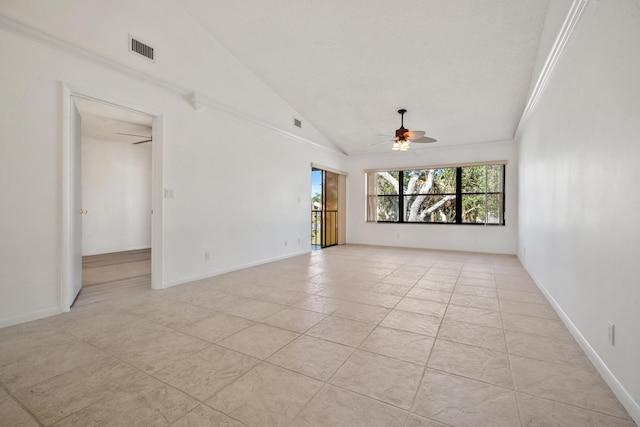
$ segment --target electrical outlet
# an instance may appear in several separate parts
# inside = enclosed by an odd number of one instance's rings
[[[297,240],[298,245],[302,244],[301,243],[301,239],[299,237]]]
[[[285,239],[284,244],[285,247],[288,246],[288,241],[286,240]]]
[[[209,251],[205,251],[204,254],[204,259],[207,261],[211,260],[210,259],[210,253]]]
[[[610,345],[613,346],[615,345],[615,325],[613,322],[609,321],[608,322],[608,340]]]

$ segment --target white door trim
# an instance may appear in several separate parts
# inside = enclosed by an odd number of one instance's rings
[[[70,309],[70,295],[72,287],[73,273],[73,264],[72,259],[73,249],[72,233],[74,213],[72,209],[75,196],[73,189],[72,158],[72,139],[71,118],[73,101],[71,97],[74,96],[113,105],[117,107],[132,110],[153,116],[152,133],[153,142],[152,147],[152,213],[151,235],[152,257],[151,261],[152,277],[151,289],[163,289],[162,272],[162,247],[163,189],[163,119],[161,114],[149,109],[118,100],[94,90],[83,88],[77,88],[65,82],[61,82],[62,113],[61,136],[61,194],[62,198],[61,209],[61,241],[60,310],[67,313]]]
[[[73,247],[72,235],[73,225],[73,217],[72,204],[73,198],[72,165],[72,131],[71,127],[72,107],[71,91],[69,87],[63,83],[61,86],[62,98],[62,157],[61,161],[62,171],[61,177],[62,185],[62,211],[61,215],[62,219],[61,254],[61,279],[60,308],[62,312],[68,312],[70,309],[69,301],[73,286],[72,284],[73,276],[73,259],[72,255]]]

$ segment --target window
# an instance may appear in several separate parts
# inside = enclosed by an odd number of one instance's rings
[[[404,170],[367,171],[367,221],[375,222],[424,223],[483,224],[504,225],[504,163],[498,164],[484,164],[449,167],[420,168]]]

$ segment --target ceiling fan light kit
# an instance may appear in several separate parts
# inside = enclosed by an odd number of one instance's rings
[[[399,151],[406,151],[409,149],[410,145],[410,141],[406,139],[402,140],[403,141],[398,140],[394,141],[392,148],[392,150]]]

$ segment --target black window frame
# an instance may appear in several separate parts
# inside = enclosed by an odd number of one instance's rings
[[[372,194],[377,198],[397,198],[397,220],[372,220],[368,217],[366,222],[371,222],[397,224],[429,224],[462,225],[499,226],[506,226],[505,213],[506,197],[505,193],[506,183],[506,164],[502,163],[488,164],[470,164],[459,166],[449,166],[385,170],[388,172],[398,172],[398,194],[377,194]],[[440,196],[455,195],[455,222],[415,221],[409,221],[405,220],[405,198],[411,195],[405,194],[404,185],[404,176],[405,172],[420,170],[426,171],[433,169],[455,169],[455,193],[429,193],[430,196]],[[470,195],[481,195],[487,197],[490,195],[498,195],[501,197],[500,222],[463,222],[463,196],[468,196]],[[501,166],[501,187],[500,191],[486,191],[486,181],[485,183],[485,192],[462,192],[462,172],[464,168],[482,166],[486,167],[495,166]],[[375,175],[376,179],[380,171],[372,171]],[[379,188],[376,181],[376,190]],[[368,193],[367,197],[372,196]]]

